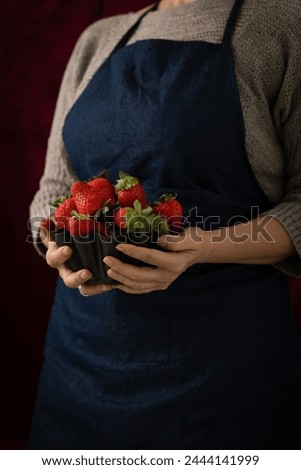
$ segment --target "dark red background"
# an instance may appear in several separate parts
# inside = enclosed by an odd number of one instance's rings
[[[0,49],[1,83],[0,129],[1,154],[0,165],[2,179],[0,187],[1,213],[2,280],[1,291],[1,372],[0,449],[25,448],[29,430],[37,383],[42,361],[42,350],[55,283],[56,275],[36,253],[26,239],[29,234],[27,227],[28,207],[37,187],[43,169],[46,144],[59,85],[67,60],[80,33],[86,26],[99,18],[96,14],[96,0],[53,0],[49,1],[31,0],[11,0],[1,4],[1,45]],[[104,0],[102,16],[108,16],[142,8],[152,0]],[[294,305],[301,332],[301,282],[291,279]]]

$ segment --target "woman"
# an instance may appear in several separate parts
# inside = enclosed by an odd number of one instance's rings
[[[181,1],[164,0],[144,11],[102,20],[89,27],[78,41],[64,76],[50,137],[44,176],[31,207],[31,216],[47,216],[47,203],[66,191],[75,179],[86,179],[108,167],[113,180],[120,169],[140,177],[151,198],[163,192],[176,192],[189,217],[189,226],[180,237],[162,237],[159,243],[165,252],[122,244],[121,251],[150,265],[137,268],[107,256],[104,261],[110,267],[109,275],[119,283],[116,287],[84,285],[91,275],[86,269],[73,273],[64,265],[71,253],[68,247],[58,248],[42,227],[37,245],[50,266],[58,269],[60,275],[45,348],[45,362],[41,378],[30,442],[30,448],[83,449],[165,449],[256,449],[298,448],[300,407],[298,348],[298,336],[293,322],[286,274],[300,276],[301,232],[301,153],[300,130],[301,102],[298,70],[301,9],[298,1],[210,0]]]

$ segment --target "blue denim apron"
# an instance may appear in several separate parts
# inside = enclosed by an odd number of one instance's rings
[[[45,346],[45,362],[41,378],[29,447],[36,449],[257,449],[296,448],[298,395],[297,336],[293,322],[288,285],[285,275],[269,265],[207,264],[191,267],[175,281],[167,291],[140,295],[128,295],[117,290],[89,298],[82,297],[77,290],[68,289],[59,279]],[[94,76],[67,116],[63,131],[64,141],[73,167],[79,179],[86,179],[108,168],[113,181],[121,170],[140,177],[151,200],[166,192],[177,193],[185,208],[189,223],[208,230],[251,219],[272,206],[253,175],[246,152],[244,125],[230,42],[232,32],[242,1],[237,0],[234,5],[221,44],[198,41],[143,40],[127,45],[142,16],[122,39]]]

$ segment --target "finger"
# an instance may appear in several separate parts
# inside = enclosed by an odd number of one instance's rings
[[[164,268],[142,267],[133,266],[122,262],[114,258],[107,257],[105,260],[106,264],[112,266],[107,272],[110,277],[116,281],[119,285],[123,285],[137,291],[165,290],[174,279],[174,275],[169,271],[165,270]]]
[[[168,269],[170,268],[173,270],[176,265],[176,261],[175,257],[171,257],[170,253],[157,250],[129,244],[119,244],[116,248],[120,251],[129,256],[155,267],[160,267]]]
[[[53,220],[52,219],[48,217],[49,218],[46,218],[40,222],[40,228],[49,232],[55,228],[55,224]]]
[[[60,277],[62,278],[66,286],[70,288],[77,288],[92,277],[92,274],[89,270],[85,269],[75,272],[69,269],[64,265],[61,265],[58,269]]]
[[[42,242],[46,242],[46,245],[51,239],[50,235],[50,231],[54,229],[55,227],[54,221],[49,218],[45,218],[40,224],[40,237]]]
[[[113,285],[88,285],[83,283],[87,282],[92,276],[92,274],[89,270],[85,269],[75,272],[71,270],[64,265],[62,265],[58,268],[60,277],[62,278],[66,286],[70,288],[79,288],[81,285],[81,291],[85,294],[89,295],[94,295],[109,291],[116,287]]]
[[[142,291],[140,290],[136,290],[126,286],[122,285],[117,285],[116,288],[117,289],[125,293],[132,294],[136,294],[134,295],[141,294],[147,294],[152,292],[158,289],[153,288],[150,288]]]
[[[155,267],[147,266],[140,266],[140,267],[125,263],[116,258],[112,257],[105,257],[103,261],[108,266],[112,269],[107,272],[111,278],[110,272],[114,271],[114,276],[120,275],[119,279],[113,278],[118,281],[122,282],[121,278],[131,280],[135,282],[143,283],[156,282],[158,279],[158,275],[157,271]]]
[[[165,235],[161,236],[158,240],[158,244],[160,247],[170,251],[181,251],[186,250],[191,248],[191,243],[194,239],[196,237],[192,237],[192,235],[191,230],[187,230],[175,235]]]
[[[110,277],[118,282],[118,284],[132,289],[138,292],[153,290],[165,290],[169,285],[162,280],[158,281],[158,274],[155,279],[149,280],[144,281],[141,277],[136,280],[132,280],[119,272],[112,270],[114,269],[109,269],[108,274]]]
[[[165,250],[170,251],[174,251],[174,252],[178,251],[183,250],[182,246],[186,239],[185,235],[181,234],[177,234],[179,235],[166,235],[159,237],[158,241],[158,245]]]
[[[113,289],[117,287],[118,286],[112,285],[105,285],[101,284],[103,285],[88,286],[90,285],[81,285],[77,287],[80,289],[80,293],[85,295],[88,296],[92,296],[109,292]]]
[[[158,245],[165,250],[177,252],[181,251],[190,250],[198,250],[200,245],[204,243],[205,232],[201,229],[197,227],[191,227],[182,232],[177,235],[165,235],[160,237],[158,241]]]
[[[62,265],[69,259],[72,254],[72,251],[70,247],[66,246],[58,247],[55,242],[51,241],[49,241],[48,248],[46,255],[46,260],[50,267],[57,268]]]

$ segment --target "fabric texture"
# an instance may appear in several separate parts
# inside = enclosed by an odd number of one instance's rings
[[[297,0],[282,2],[278,0],[259,1],[247,0],[244,4],[233,35],[233,52],[246,129],[246,146],[251,167],[264,192],[275,205],[266,213],[275,217],[287,230],[299,254],[275,265],[288,274],[301,276],[301,217],[301,145],[300,130],[301,108],[301,90],[299,76],[299,64],[301,59],[300,38],[301,6]],[[119,39],[136,22],[139,12],[121,15],[99,21],[90,26],[81,36],[73,52],[63,80],[49,142],[45,171],[41,183],[41,187],[31,206],[31,216],[48,216],[48,202],[64,192],[77,177],[71,168],[61,135],[61,131],[65,116],[76,99],[86,87],[97,69],[114,48]],[[144,19],[129,43],[148,38],[156,38],[176,40],[203,40],[213,42],[220,42],[232,4],[232,0],[196,0],[185,5],[148,14]]]

